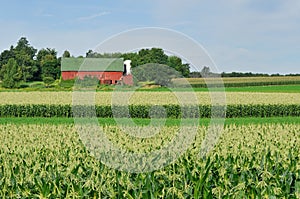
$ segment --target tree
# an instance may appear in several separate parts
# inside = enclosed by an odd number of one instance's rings
[[[10,50],[4,50],[0,55],[0,71],[4,65],[7,64],[9,59],[11,58],[15,58],[15,55],[13,49],[15,48],[12,46],[11,45]],[[4,74],[0,73],[0,79],[3,79],[3,75]]]
[[[22,80],[25,82],[29,81],[33,79],[34,75],[38,70],[37,66],[36,65],[34,60],[30,58],[30,56],[23,51],[19,51],[21,52],[16,53],[16,56],[17,62],[21,72]]]
[[[50,54],[44,56],[41,62],[41,65],[42,73],[41,73],[43,78],[46,77],[52,77],[53,79],[57,79],[59,76],[60,71],[59,64],[57,58]]]
[[[168,63],[168,56],[166,55],[165,54],[163,50],[159,48],[153,48],[151,49],[141,49],[138,53],[139,60],[138,61],[138,65],[148,64],[149,63],[166,64]]]
[[[47,48],[42,48],[42,49],[38,51],[36,58],[37,61],[40,62],[41,62],[46,55],[52,55],[53,57],[57,57],[57,51],[55,49]]]
[[[137,53],[132,52],[130,53],[126,53],[122,54],[122,55],[121,57],[125,60],[131,60],[131,64],[132,68],[133,68],[139,65],[139,57]]]
[[[18,69],[17,62],[14,58],[10,58],[7,64],[2,67],[1,73],[3,73],[3,81],[2,86],[6,88],[14,88],[18,87],[18,84],[21,78],[20,70],[19,72]]]
[[[60,63],[58,59],[57,58],[57,52],[55,49],[47,48],[46,49],[42,49],[38,52],[37,57],[37,63],[39,71],[39,79],[43,79],[43,77],[51,77],[55,79],[56,79],[59,77],[60,71]]]
[[[15,52],[20,52],[22,51],[30,57],[30,59],[33,59],[34,58],[37,51],[34,47],[30,46],[29,42],[25,37],[21,37],[18,42],[16,47],[14,49]],[[20,63],[19,65],[21,65]]]
[[[118,58],[122,57],[122,53],[117,52],[113,53],[106,53],[100,54],[102,53],[95,52],[92,50],[88,50],[88,52],[86,52],[86,58]]]
[[[153,63],[147,63],[149,64],[142,65],[138,67],[134,68],[133,67],[132,73],[136,80],[141,82],[142,81],[154,82],[155,84],[163,86],[169,86],[171,82],[172,79],[180,76],[179,72],[178,72],[174,69],[166,65]]]
[[[86,58],[89,58],[94,57],[94,53],[93,50],[90,49],[90,51],[89,49],[87,53],[86,51]]]
[[[37,51],[34,47],[30,46],[29,42],[28,41],[25,37],[23,37],[19,39],[19,40],[16,47],[13,50],[17,64],[20,67],[22,79],[26,82],[26,81],[31,80],[33,79],[33,75],[38,71],[38,69],[34,60],[35,55]]]
[[[71,57],[71,55],[69,51],[65,50],[63,54],[64,59],[65,58],[67,58]]]
[[[187,64],[182,64],[182,62],[181,58],[180,58],[176,56],[171,56],[169,57],[168,58],[168,66],[169,66],[173,68],[182,74],[182,76],[187,77],[189,77],[190,72],[190,68],[189,64],[185,63]]]
[[[201,71],[201,76],[204,77],[208,77],[211,73],[210,68],[206,66],[205,65]]]

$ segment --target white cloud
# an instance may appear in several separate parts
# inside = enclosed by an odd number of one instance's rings
[[[94,19],[99,17],[103,17],[102,16],[110,14],[110,12],[106,11],[104,11],[102,12],[88,16],[78,18],[79,21],[86,21]]]

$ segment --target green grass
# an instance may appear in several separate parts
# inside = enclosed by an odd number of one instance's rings
[[[300,91],[300,85],[277,85],[273,86],[260,86],[242,87],[233,87],[225,88],[226,91],[233,92],[274,92],[277,93],[275,92],[283,93],[281,92],[288,93],[299,93]]]
[[[227,118],[225,121],[225,125],[235,124],[239,125],[258,124],[272,123],[293,124],[300,124],[300,117],[272,117],[270,118]],[[51,124],[55,125],[66,124],[74,124],[74,118],[52,118],[0,118],[0,124],[6,124],[10,123],[17,124]],[[112,118],[98,118],[99,124],[104,125],[117,125],[117,122]],[[151,119],[146,119],[134,118],[133,120],[135,124],[141,126],[150,124]],[[168,126],[180,125],[181,121],[180,119],[167,119],[165,125]],[[198,121],[200,125],[209,125],[211,119],[207,118],[202,118]],[[118,120],[118,124],[128,124],[128,119],[124,118]],[[186,119],[187,123],[193,123],[194,119]],[[159,122],[159,118],[153,121],[155,122]]]

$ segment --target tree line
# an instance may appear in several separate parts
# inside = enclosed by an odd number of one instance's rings
[[[47,85],[50,84],[61,77],[61,61],[62,57],[73,57],[66,49],[61,57],[57,57],[57,51],[52,48],[43,48],[38,50],[31,45],[30,44],[26,37],[21,37],[18,41],[16,46],[12,46],[8,49],[0,53],[0,81],[2,82],[2,86],[8,88],[17,88],[21,82],[42,81]],[[161,67],[164,78],[159,78],[158,79],[159,73],[153,73],[159,81],[164,81],[165,77],[169,75],[173,76],[176,75],[166,68],[161,66],[165,65],[177,71],[180,76],[187,77],[193,77],[214,76],[216,74],[210,71],[209,66],[203,66],[202,71],[190,72],[190,65],[187,63],[183,63],[182,59],[176,56],[170,56],[166,55],[162,48],[152,48],[150,49],[142,49],[137,52],[121,53],[99,53],[89,50],[86,52],[85,57],[90,58],[124,58],[124,60],[128,59],[132,61],[132,68],[136,68],[138,66],[142,66],[150,63],[159,64],[154,66],[155,65],[148,66],[147,70],[155,70],[157,66]],[[248,73],[235,72],[227,73],[224,72],[216,75],[220,75],[222,77],[243,77],[266,76],[283,76],[279,74],[274,74]],[[137,71],[142,80],[147,80],[147,76],[140,74],[150,74],[152,73],[147,73],[146,68],[142,68]],[[288,76],[295,76],[300,74],[289,74]]]
[[[61,58],[65,57],[72,57],[69,51],[65,50],[62,56],[62,57],[57,56],[57,50],[50,48],[43,48],[38,50],[31,45],[30,44],[26,37],[21,37],[18,41],[16,46],[11,46],[9,50],[4,50],[0,55],[0,79],[2,82],[2,86],[8,88],[15,88],[19,86],[21,82],[43,81],[48,84],[60,78],[61,74]],[[102,54],[89,50],[84,57],[93,58],[123,58],[132,60],[132,68],[149,63],[154,63],[167,65],[181,73],[183,77],[188,77],[190,73],[189,64],[183,63],[179,57],[166,55],[162,49],[158,48],[154,48],[150,49],[143,49],[135,53],[106,53]]]
[[[4,50],[0,55],[0,79],[2,82],[2,86],[8,88],[16,88],[22,82],[37,81],[41,81],[44,79],[52,79],[54,80],[60,78],[60,66],[61,58],[57,58],[57,52],[55,49],[47,48],[40,49],[39,52],[37,49],[30,45],[29,41],[24,37],[21,37],[18,42],[16,46],[11,46],[9,50]]]
[[[300,74],[295,74],[297,73],[291,74],[293,73],[283,75],[283,74],[276,73],[272,74],[262,73],[242,72],[227,72],[229,73],[224,72],[220,73],[216,73],[212,72],[208,66],[204,66],[201,71],[196,71],[190,72],[189,77],[193,78],[210,77],[264,77],[283,76],[300,76]]]

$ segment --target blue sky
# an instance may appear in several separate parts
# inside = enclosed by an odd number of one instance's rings
[[[89,49],[93,49],[101,42],[113,35],[129,29],[147,27],[157,27],[173,29],[189,36],[201,44],[208,52],[217,65],[220,71],[231,71],[275,73],[300,73],[300,0],[294,0],[188,0],[141,0],[137,1],[131,0],[116,0],[112,1],[90,0],[68,0],[64,1],[52,0],[11,0],[0,4],[0,52],[15,44],[21,36],[25,36],[33,46],[39,49],[48,47],[56,49],[60,56],[66,48],[73,56],[84,55]]]

